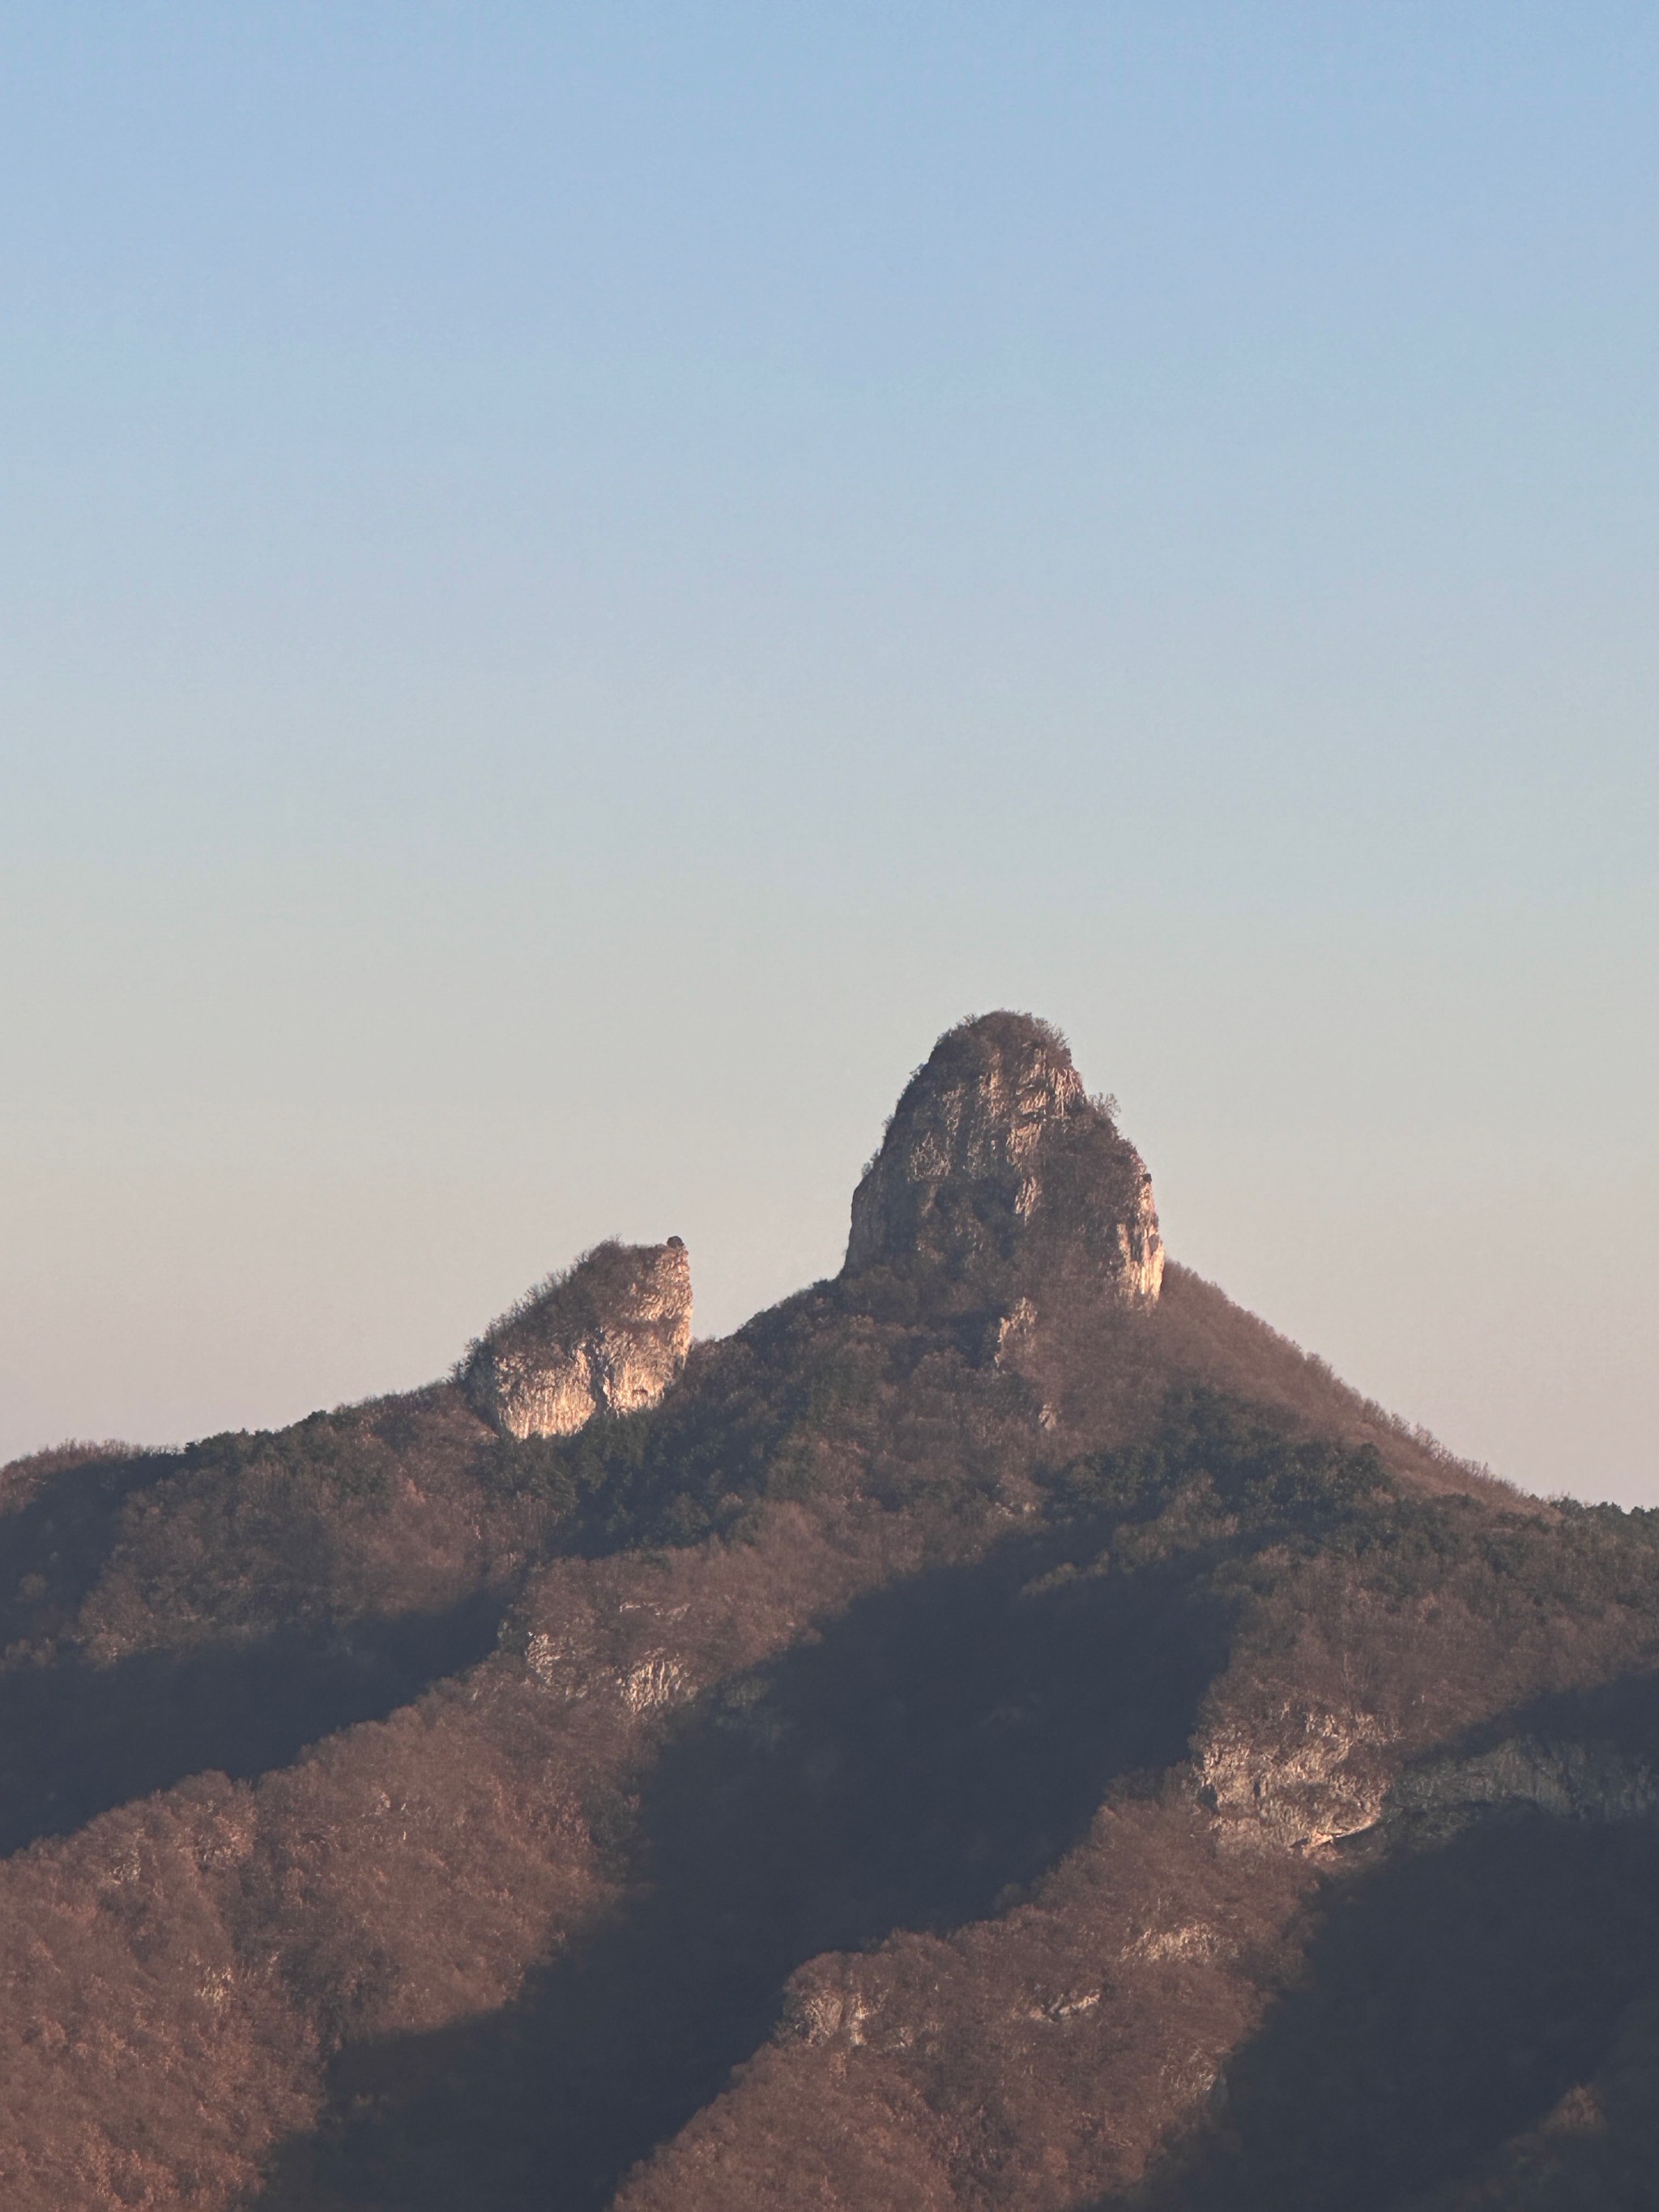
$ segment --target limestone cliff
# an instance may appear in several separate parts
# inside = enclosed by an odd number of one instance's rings
[[[692,1302],[688,1255],[681,1239],[672,1237],[662,1246],[603,1243],[500,1321],[471,1348],[460,1370],[459,1381],[472,1408],[503,1433],[518,1438],[573,1434],[599,1412],[629,1413],[655,1404],[683,1367],[690,1340]]]
[[[1049,1025],[1027,1015],[998,1012],[963,1024],[945,1034],[903,1091],[879,1151],[855,1191],[845,1273],[854,1276],[874,1267],[922,1265],[948,1280],[995,1291],[1021,1261],[1067,1261],[1108,1283],[1126,1303],[1153,1303],[1162,1285],[1164,1253],[1149,1173],[1136,1150],[1116,1129],[1107,1105],[1087,1096],[1062,1036]]]

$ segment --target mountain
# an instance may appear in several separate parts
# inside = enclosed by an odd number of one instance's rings
[[[428,1389],[164,1453],[67,1446],[0,1477],[0,2201],[12,2212],[1465,2212],[1659,2203],[1659,1516],[1524,1498],[1387,1414],[1164,1253],[1148,1170],[1047,1024],[1000,1012],[952,1030],[909,1083],[854,1197],[846,1266],[722,1340],[693,1342],[685,1247],[605,1245],[530,1296]]]

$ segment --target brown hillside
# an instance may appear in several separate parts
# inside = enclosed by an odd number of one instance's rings
[[[1001,1015],[952,1031],[908,1088],[861,1189],[848,1267],[653,1380],[641,1405],[559,1434],[502,1434],[452,1384],[168,1455],[87,1448],[21,1463],[0,1483],[1,1796],[0,2201],[23,2212],[118,2206],[270,2212],[794,2208],[1390,2208],[1644,2203],[1659,2065],[1659,1532],[1646,1515],[1537,1504],[1443,1453],[1163,1254],[1146,1170],[1045,1024]],[[600,1294],[559,1355],[622,1340]]]

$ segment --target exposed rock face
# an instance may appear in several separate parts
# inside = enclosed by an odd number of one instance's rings
[[[602,1244],[493,1326],[470,1352],[459,1378],[473,1409],[502,1432],[516,1438],[573,1434],[599,1412],[628,1413],[654,1405],[683,1367],[690,1341],[692,1301],[688,1255],[679,1237],[671,1237],[663,1246]]]
[[[1544,1740],[1532,1735],[1516,1735],[1471,1757],[1427,1761],[1403,1778],[1391,1797],[1390,1811],[1457,1815],[1526,1805],[1560,1817],[1583,1820],[1651,1820],[1659,1810],[1659,1776],[1649,1762],[1607,1742]]]
[[[1161,1286],[1164,1257],[1149,1173],[1134,1147],[1119,1133],[1105,1105],[1088,1097],[1060,1033],[1030,1016],[1000,1012],[963,1024],[945,1035],[902,1093],[879,1151],[854,1193],[846,1273],[922,1261],[954,1280],[987,1279],[1018,1259],[1042,1255],[1080,1260],[1127,1302],[1155,1302]]]
[[[1255,1842],[1301,1851],[1311,1850],[1372,1827],[1382,1815],[1393,1778],[1389,1731],[1376,1716],[1352,1710],[1300,1709],[1287,1703],[1265,1728],[1223,1727],[1196,1747],[1195,1767],[1200,1802],[1212,1808],[1231,1842]]]
[[[1525,1807],[1572,1820],[1650,1820],[1659,1810],[1659,1775],[1650,1762],[1607,1742],[1512,1735],[1475,1754],[1427,1759],[1399,1773],[1395,1734],[1378,1717],[1352,1710],[1304,1709],[1288,1703],[1262,1729],[1225,1725],[1194,1747],[1198,1802],[1213,1813],[1223,1844],[1308,1852],[1388,1824],[1428,1818],[1432,1838],[1484,1814]]]

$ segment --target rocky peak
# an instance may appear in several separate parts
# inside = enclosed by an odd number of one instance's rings
[[[1117,1130],[1109,1105],[1087,1095],[1059,1030],[1029,1015],[1000,1012],[965,1022],[945,1034],[902,1092],[881,1146],[855,1191],[845,1273],[922,1263],[950,1281],[992,1291],[1027,1264],[1064,1260],[1104,1278],[1125,1302],[1152,1302],[1159,1295],[1164,1259],[1149,1174],[1136,1150]]]
[[[458,1373],[461,1388],[475,1411],[501,1431],[516,1438],[572,1434],[599,1413],[629,1413],[655,1404],[684,1366],[690,1340],[692,1303],[688,1254],[676,1236],[660,1245],[601,1244],[520,1303],[471,1347]]]

